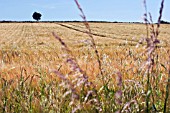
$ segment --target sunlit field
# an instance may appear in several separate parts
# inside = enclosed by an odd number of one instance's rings
[[[86,63],[91,63],[95,69],[95,65],[93,65],[91,58],[86,59],[87,55],[89,57],[94,54],[92,49],[90,46],[89,37],[86,33],[86,29],[82,23],[0,23],[0,39],[1,57],[0,55],[1,61],[1,76],[6,78],[7,79],[15,76],[20,73],[20,69],[22,68],[26,69],[28,73],[33,74],[37,74],[37,69],[41,69],[45,71],[49,71],[49,69],[56,69],[61,66],[60,70],[66,71],[66,67],[64,67],[65,63],[63,64],[62,58],[65,53],[61,49],[62,46],[60,44],[51,33],[54,32],[63,39],[64,42],[66,43],[73,53],[73,54],[82,66],[86,65]],[[100,52],[100,56],[106,55],[110,58],[113,63],[112,66],[114,67],[119,65],[121,60],[124,60],[120,66],[121,68],[123,63],[125,65],[124,61],[129,62],[134,59],[132,57],[128,58],[130,53],[136,58],[141,57],[138,53],[142,54],[144,47],[137,47],[139,42],[142,38],[146,37],[146,32],[144,24],[139,24],[117,23],[90,23],[90,24],[95,41],[97,45],[97,48]],[[168,57],[167,53],[166,53],[169,48],[170,34],[169,29],[170,31],[170,25],[161,25],[161,30],[159,38],[161,39],[159,51],[161,54],[162,62],[167,62],[166,57]],[[84,61],[89,59],[91,61]],[[6,76],[2,76],[3,74]]]
[[[147,83],[147,60],[148,58],[146,50],[147,43],[141,39],[146,38],[146,28],[145,24],[129,23],[89,23],[94,40],[99,54],[99,58],[96,56],[95,51],[91,44],[91,40],[87,32],[87,29],[82,22],[44,23],[39,22],[35,23],[0,23],[0,112],[62,112],[103,112],[103,113],[120,111],[130,113],[145,112],[146,104],[146,98],[149,94],[149,110],[152,112],[162,112],[164,108],[164,104],[166,96],[166,88],[168,81],[168,75],[170,66],[170,44],[170,24],[161,24],[160,33],[158,37],[160,41],[154,54],[155,63],[153,64],[150,81],[150,90],[147,89],[148,84]],[[67,48],[60,43],[53,34],[53,32],[65,42]],[[170,113],[170,100],[168,97],[167,110]],[[88,76],[84,76],[88,82],[82,82],[81,74]],[[75,61],[78,68],[74,69]],[[70,57],[74,59],[74,63],[72,60],[68,60]],[[80,97],[74,97],[73,93]],[[99,60],[101,61],[101,65],[99,64]],[[77,71],[80,67],[81,71]]]

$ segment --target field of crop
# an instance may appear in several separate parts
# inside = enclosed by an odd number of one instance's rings
[[[16,73],[20,72],[20,67],[26,68],[30,74],[35,74],[34,70],[38,68],[42,68],[46,70],[53,69],[57,69],[57,67],[63,65],[60,61],[62,60],[62,55],[64,54],[60,48],[62,47],[51,33],[54,32],[63,39],[63,40],[68,46],[72,51],[76,57],[80,60],[80,63],[84,64],[83,60],[85,56],[89,54],[88,52],[91,52],[90,46],[89,39],[88,35],[86,34],[86,30],[83,23],[0,23],[0,37],[1,41],[0,42],[1,53],[0,59],[1,57],[1,72],[5,73],[5,77],[9,78],[6,75],[7,72],[9,76],[15,76]],[[142,53],[141,48],[135,48],[140,39],[144,38],[146,35],[145,25],[141,24],[112,23],[90,23],[90,24],[95,41],[97,43],[97,47],[101,52],[101,56],[105,54],[116,59],[121,59],[121,57],[114,54],[121,54],[123,58],[123,56],[127,56],[131,50],[133,51],[138,50]],[[170,41],[170,34],[169,29],[170,31],[169,25],[161,25],[161,32],[160,36],[161,40],[160,47],[162,54],[168,50]],[[119,65],[118,60],[114,60],[115,63],[112,65]],[[65,70],[65,67],[60,68]],[[137,57],[138,54],[134,55]]]
[[[161,24],[159,37],[160,41],[154,55],[155,64],[153,64],[150,83],[150,90],[147,89],[147,61],[146,42],[139,44],[140,40],[146,37],[146,27],[144,24],[114,23],[89,23],[92,35],[95,41],[96,47],[99,53],[99,58],[96,56],[95,51],[91,44],[91,40],[83,23],[78,22],[48,23],[37,23],[0,23],[0,112],[75,112],[115,112],[120,110],[123,112],[144,112],[146,107],[146,97],[150,97],[149,106],[149,110],[152,112],[158,112],[163,111],[165,99],[167,94],[166,89],[168,82],[168,78],[170,59],[170,45],[170,25]],[[170,113],[170,99],[167,100],[167,108]],[[55,38],[60,37],[65,44],[62,44]],[[53,36],[52,32],[53,32],[58,36]],[[100,60],[101,66],[99,63]]]

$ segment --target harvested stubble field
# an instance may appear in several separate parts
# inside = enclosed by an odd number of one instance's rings
[[[145,106],[144,101],[145,95],[146,76],[144,63],[147,59],[147,55],[145,53],[145,43],[138,45],[139,41],[146,36],[146,26],[143,24],[115,23],[89,23],[91,27],[93,37],[95,40],[96,46],[100,56],[102,70],[104,77],[99,76],[100,72],[98,62],[93,49],[91,48],[89,40],[90,38],[86,32],[87,30],[83,23],[66,22],[60,23],[40,23],[0,23],[0,96],[0,111],[7,112],[52,112],[56,111],[58,112],[73,111],[72,107],[69,107],[69,99],[61,98],[65,90],[61,90],[61,86],[59,82],[63,80],[54,73],[54,69],[66,76],[74,77],[69,65],[64,59],[67,54],[62,48],[62,46],[51,32],[55,32],[67,45],[82,70],[85,71],[89,78],[88,80],[92,82],[99,91],[98,93],[100,102],[102,106],[98,105],[98,110],[105,112],[108,110],[115,111],[119,109],[126,111],[129,107],[132,111],[136,109],[140,112],[144,111]],[[170,59],[169,60],[170,53],[168,52],[170,48],[170,25],[161,25],[159,39],[160,39],[160,43],[156,52],[158,64],[153,67],[155,71],[151,83],[154,86],[152,92],[152,100],[150,104],[151,108],[154,106],[158,110],[162,111],[163,107],[162,108],[165,96],[165,90],[167,82],[168,70]],[[112,98],[118,89],[117,84],[118,84],[116,79],[120,71],[123,81],[123,92],[122,106],[117,106]],[[93,109],[89,108],[89,103],[81,103],[81,108],[85,111],[97,109],[97,107]],[[128,102],[136,103],[134,105],[124,106]],[[101,94],[109,94],[105,97]],[[73,106],[78,109],[76,105]]]

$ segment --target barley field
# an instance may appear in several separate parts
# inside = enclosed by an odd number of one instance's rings
[[[153,54],[155,62],[150,73],[150,91],[147,87],[147,58],[148,58],[146,51],[147,42],[139,42],[146,37],[146,28],[145,24],[129,23],[89,23],[91,30],[91,36],[93,36],[99,56],[96,56],[88,31],[83,22],[67,22],[45,23],[37,22],[39,23],[0,23],[0,104],[0,112],[65,112],[104,112],[102,113],[115,112],[130,113],[145,112],[145,108],[147,107],[150,112],[162,112],[164,108],[164,104],[167,93],[166,88],[167,88],[168,80],[170,57],[170,45],[170,24],[161,24],[159,38],[160,42],[157,47],[154,54]],[[167,111],[170,110],[170,96],[167,101]],[[149,105],[146,106],[146,97],[150,97]],[[57,40],[56,37],[59,37],[64,43],[64,44]]]
[[[59,42],[55,38],[51,33],[54,32],[61,37],[63,41],[67,44],[74,54],[74,55],[83,65],[89,62],[83,62],[85,55],[92,54],[89,40],[89,36],[86,33],[86,29],[83,23],[73,23],[68,23],[0,23],[0,46],[1,50],[0,54],[1,62],[1,74],[5,73],[9,73],[9,78],[16,75],[12,75],[19,72],[21,67],[26,68],[30,74],[34,74],[37,68],[42,68],[46,70],[53,69],[57,69],[57,67],[63,65],[61,61],[62,59],[63,51],[61,50],[61,46]],[[138,52],[142,52],[143,47],[136,47],[141,39],[145,37],[146,32],[144,24],[139,24],[117,23],[90,23],[90,24],[95,41],[100,52],[101,57],[105,54],[115,59],[120,59],[118,60],[114,60],[115,64],[112,65],[118,65],[117,61],[118,61],[122,58],[116,54],[121,54],[122,57],[127,55],[132,51]],[[160,36],[161,41],[160,44],[161,54],[167,54],[163,52],[169,49],[170,33],[169,31],[170,29],[169,25],[161,25]],[[64,70],[65,70],[65,67],[60,68]],[[136,53],[135,57],[139,56]],[[7,77],[8,80],[8,76],[4,76]]]

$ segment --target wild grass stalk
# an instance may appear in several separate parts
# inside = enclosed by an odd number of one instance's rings
[[[167,108],[169,95],[170,93],[169,94],[170,86],[170,65],[169,63],[168,75],[168,79],[166,87],[166,92],[164,104],[164,108],[163,113],[166,113],[167,112]],[[170,60],[170,55],[169,57],[169,62]]]
[[[158,111],[157,110],[155,106],[153,93],[152,86],[151,82],[154,77],[155,76],[157,76],[154,73],[154,65],[157,65],[155,60],[157,56],[158,56],[156,52],[158,45],[160,42],[160,40],[158,39],[160,24],[161,19],[163,11],[164,4],[164,0],[162,0],[160,9],[159,14],[158,20],[157,23],[157,27],[155,31],[154,27],[151,14],[149,12],[150,18],[150,22],[148,19],[147,12],[148,14],[147,9],[146,0],[144,0],[144,4],[145,10],[146,11],[144,15],[144,22],[145,20],[147,34],[146,39],[147,46],[146,50],[147,58],[147,78],[146,99],[146,112],[149,113],[150,109],[149,103],[151,103],[150,97],[152,94],[152,106],[154,109],[154,111]],[[149,30],[148,28],[151,23],[151,27],[150,38],[149,35]]]
[[[99,67],[100,75],[102,76],[102,80],[103,84],[105,84],[103,71],[102,67],[102,63],[100,59],[99,51],[97,50],[97,46],[93,37],[91,29],[89,24],[83,11],[78,1],[79,0],[74,0],[77,6],[81,13],[81,15],[80,15],[84,21],[84,24],[87,30],[88,30],[87,33],[91,39],[91,45],[94,50],[95,54],[96,55]]]
[[[83,109],[81,104],[85,104],[91,101],[92,103],[93,101],[98,104],[99,104],[99,102],[98,98],[94,98],[93,100],[93,96],[96,97],[97,95],[97,93],[93,83],[91,81],[90,83],[87,75],[86,72],[84,72],[78,64],[75,57],[74,56],[71,51],[59,36],[57,36],[54,32],[53,35],[60,43],[63,47],[63,49],[65,52],[66,62],[69,64],[70,68],[71,71],[69,75],[67,76],[64,75],[59,72],[60,71],[54,70],[54,72],[69,86],[68,89],[70,89],[64,95],[72,94],[72,98],[70,104],[73,108],[72,112],[77,112],[75,111]],[[89,97],[91,98],[89,101]],[[80,105],[79,102],[76,101],[80,101]],[[69,77],[68,76],[71,76],[71,78]],[[99,106],[98,108],[95,109],[99,109]],[[81,91],[78,91],[79,90]]]

